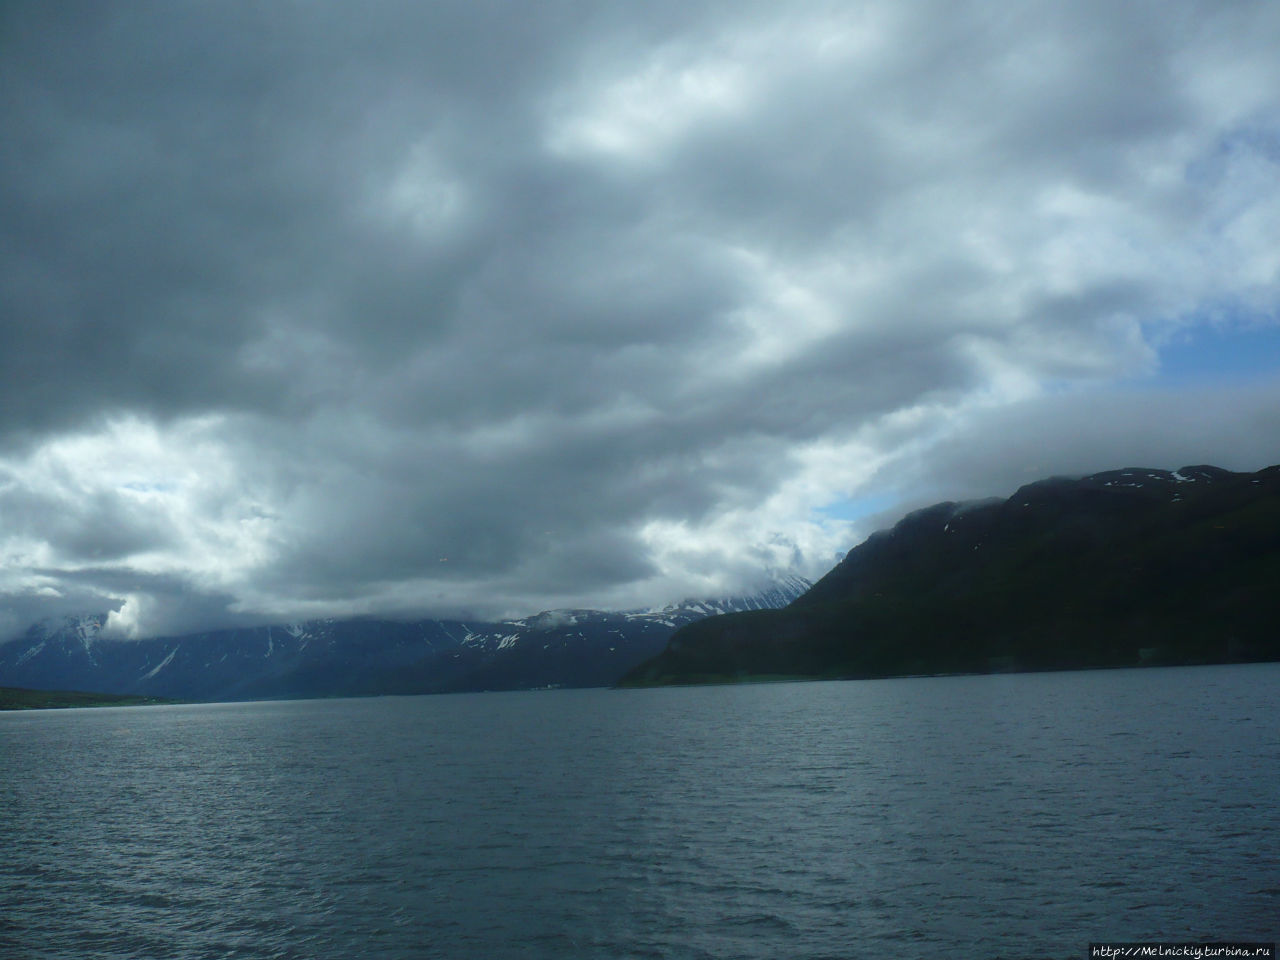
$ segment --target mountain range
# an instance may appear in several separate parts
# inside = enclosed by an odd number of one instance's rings
[[[1280,466],[1242,474],[1207,465],[1171,471],[1133,468],[1074,478],[1053,478],[1026,485],[1007,499],[940,503],[913,513],[858,546],[812,588],[784,609],[718,615],[680,628],[660,655],[629,672],[622,685],[709,682],[775,677],[834,678],[1280,660]]]
[[[443,620],[396,621],[375,619],[323,620],[136,640],[108,639],[103,632],[105,614],[63,618],[32,625],[21,637],[0,647],[0,684],[39,690],[70,690],[192,700],[232,700],[390,694],[407,694],[611,685],[630,668],[661,651],[675,628],[712,614],[784,606],[812,585],[800,577],[780,577],[762,591],[743,597],[681,602],[658,610],[615,613],[593,610],[552,610],[527,618],[490,623]]]
[[[0,684],[44,690],[73,690],[197,701],[707,682],[765,678],[832,678],[1280,660],[1280,465],[1249,474],[1198,465],[1174,471],[1132,468],[1073,478],[1051,478],[1024,486],[1007,499],[940,503],[917,511],[861,543],[816,584],[791,576],[750,597],[685,602],[653,611],[560,610],[491,624],[445,620],[324,620],[128,641],[105,639],[102,614],[39,623],[0,648]]]

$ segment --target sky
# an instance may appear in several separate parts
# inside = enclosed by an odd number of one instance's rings
[[[716,2],[699,0],[488,2],[18,2],[0,5],[0,615],[0,636],[47,616],[107,610],[109,633],[124,637],[328,616],[497,617],[562,607],[631,608],[737,592],[784,571],[818,576],[871,531],[924,502],[1003,495],[1046,475],[1204,463],[1255,470],[1280,459],[1280,4],[1265,2]]]

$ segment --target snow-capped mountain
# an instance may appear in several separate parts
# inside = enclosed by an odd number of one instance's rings
[[[213,700],[595,686],[609,685],[632,667],[662,650],[675,628],[716,613],[784,606],[811,586],[805,579],[789,576],[748,597],[682,601],[659,610],[615,613],[593,610],[546,611],[530,617],[494,623],[447,621],[328,620],[127,641],[102,638],[103,616],[75,617],[33,625],[22,637],[0,647],[0,685]]]

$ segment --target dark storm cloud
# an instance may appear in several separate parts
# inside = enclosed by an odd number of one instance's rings
[[[97,490],[68,497],[30,489],[11,482],[0,492],[0,517],[4,517],[6,533],[44,542],[52,551],[53,559],[64,562],[120,560],[141,552],[175,546],[175,537],[163,517],[109,491]]]
[[[952,475],[994,482],[1020,461],[1008,438],[1035,433],[1000,416],[1067,417],[1053,396],[1089,401],[1091,387],[1156,371],[1161,331],[1198,322],[1215,303],[1255,317],[1275,312],[1280,209],[1274,141],[1280,13],[1265,5],[1028,4],[1005,8],[930,4],[563,3],[5,5],[0,18],[0,436],[0,592],[9,611],[96,594],[124,632],[339,612],[523,612],[550,605],[644,603],[734,585],[767,565],[816,567],[856,531],[815,520],[813,510],[877,484],[909,498]],[[1123,444],[1065,442],[1054,463],[1097,461]],[[1249,417],[1240,446],[1275,441],[1274,422]],[[957,466],[958,448],[990,452],[990,474]]]
[[[442,9],[438,24],[402,23],[395,9],[339,21],[335,9],[308,11],[288,5],[158,6],[117,8],[11,7],[5,45],[5,128],[12,133],[2,190],[6,227],[4,344],[7,423],[13,428],[67,423],[110,404],[164,413],[235,406],[274,409],[290,395],[289,386],[245,359],[245,350],[270,333],[277,313],[362,350],[391,350],[399,339],[419,340],[448,321],[447,307],[433,317],[431,303],[448,297],[450,263],[433,264],[362,222],[362,195],[422,136],[450,123],[451,111],[500,124],[489,68],[463,70],[466,49],[539,51],[537,36],[521,47],[494,11]],[[503,57],[504,74],[516,91],[536,60],[528,54]]]

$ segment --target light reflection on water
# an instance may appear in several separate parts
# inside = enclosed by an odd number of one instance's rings
[[[52,958],[667,957],[1081,956],[1089,940],[1274,940],[1280,911],[1280,726],[1275,705],[1280,665],[626,691],[577,691],[38,712],[0,716],[0,956]]]

